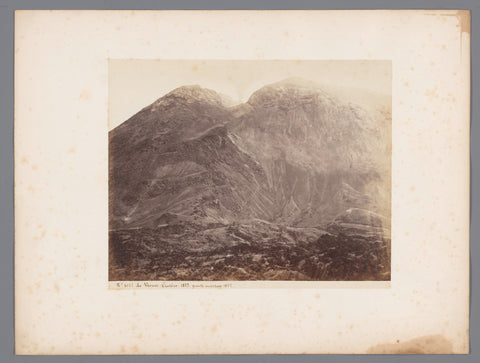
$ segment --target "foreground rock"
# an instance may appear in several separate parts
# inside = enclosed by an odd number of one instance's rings
[[[269,226],[269,231],[256,225],[218,225],[211,228],[202,230],[200,225],[165,226],[159,229],[137,229],[113,231],[110,235],[110,280],[279,280],[390,280],[390,240],[376,237],[332,235],[320,230]]]

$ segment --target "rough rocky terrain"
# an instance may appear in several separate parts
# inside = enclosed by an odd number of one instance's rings
[[[214,91],[195,86],[180,87],[159,99],[111,131],[109,135],[110,172],[109,176],[110,280],[387,280],[390,275],[390,202],[391,106],[384,98],[377,97],[373,104],[354,103],[327,88],[298,79],[289,79],[262,88],[253,94],[245,104],[230,106]]]

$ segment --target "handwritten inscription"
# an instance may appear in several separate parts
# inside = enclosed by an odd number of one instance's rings
[[[232,288],[233,284],[232,283],[216,282],[179,282],[147,281],[141,281],[137,282],[133,281],[124,281],[120,282],[115,282],[110,284],[110,287],[116,289],[176,289],[180,288],[185,289],[225,289]]]

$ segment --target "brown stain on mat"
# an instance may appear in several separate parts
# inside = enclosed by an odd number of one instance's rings
[[[470,10],[456,10],[455,13],[452,11],[445,12],[433,11],[428,11],[427,10],[426,15],[435,16],[453,16],[457,18],[458,22],[457,26],[460,30],[461,34],[466,33],[469,35],[471,34],[471,21],[470,23],[471,15]]]
[[[469,36],[471,33],[471,24],[470,20],[471,16],[470,10],[457,10],[456,14],[455,14],[451,16],[456,16],[459,22],[460,31],[463,35],[464,32],[468,34]]]
[[[87,89],[83,89],[79,95],[79,99],[82,100],[86,101],[90,100],[91,96],[92,96],[91,91],[90,91]]]
[[[465,32],[469,37],[471,33],[471,10],[458,10],[448,11],[444,12],[440,11],[425,11],[424,15],[435,16],[448,16],[452,17],[452,16],[456,17],[458,22],[457,26],[460,32],[461,38]],[[463,48],[461,40],[460,47],[460,54],[463,55]]]
[[[388,344],[380,344],[372,347],[367,350],[366,354],[453,354],[453,344],[441,335],[430,335],[409,340],[404,342],[396,341],[396,343]]]

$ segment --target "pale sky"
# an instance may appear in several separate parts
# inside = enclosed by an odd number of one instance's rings
[[[241,103],[247,101],[251,94],[265,85],[277,82],[290,77],[300,77],[321,84],[343,87],[363,88],[367,90],[391,96],[392,81],[391,66],[391,61],[347,60],[324,61],[306,60],[299,61],[281,60],[250,61],[214,60],[109,60],[109,129],[114,128],[145,107],[172,90],[185,85],[199,85],[227,95],[236,102]]]

